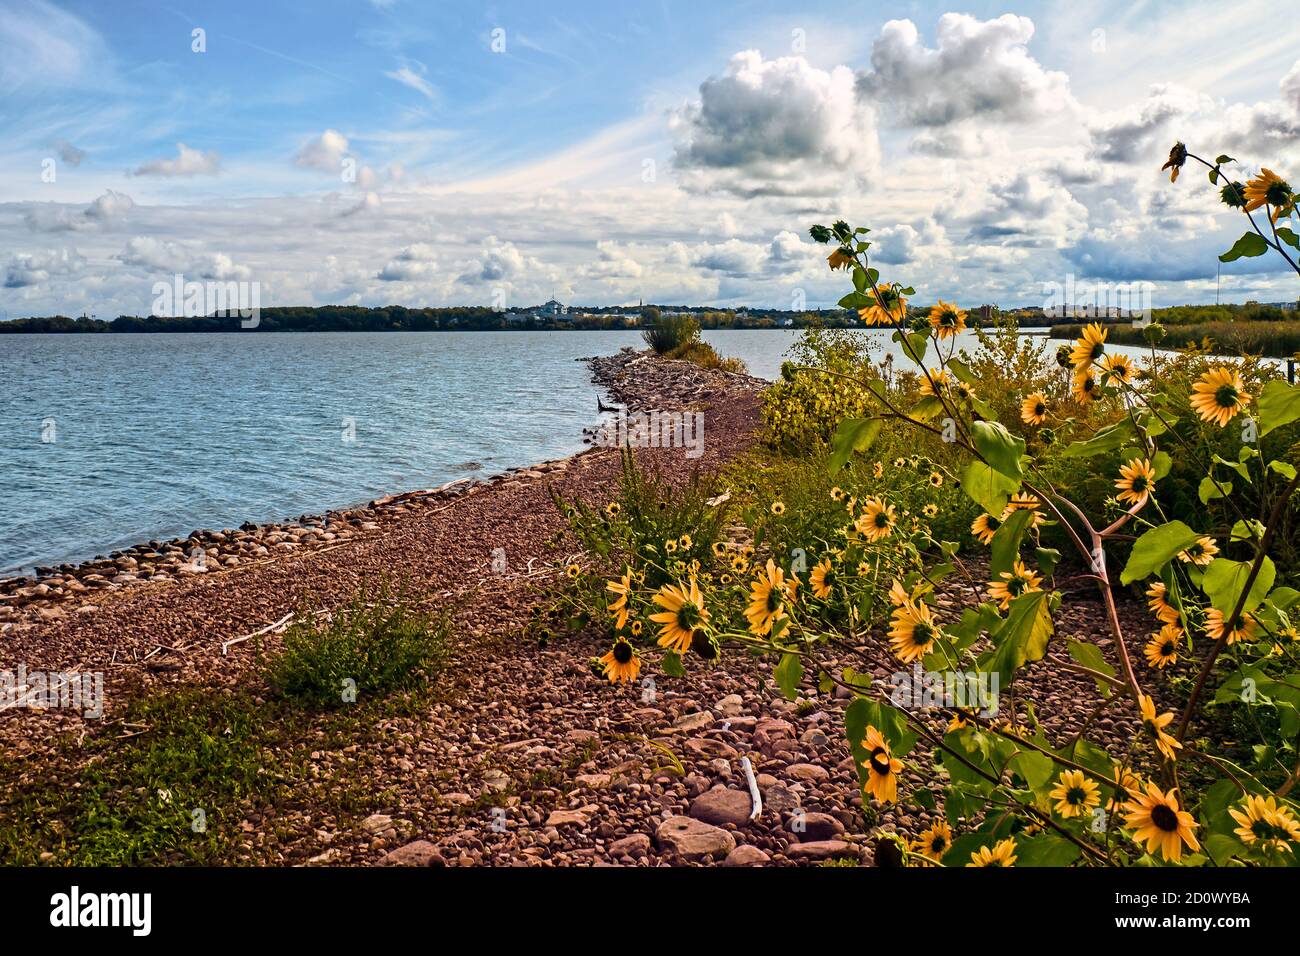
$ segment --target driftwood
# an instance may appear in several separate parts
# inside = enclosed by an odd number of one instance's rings
[[[249,634],[222,643],[222,652],[223,656],[227,654],[230,647],[239,644],[256,637],[269,633],[278,632],[288,626],[294,617],[294,612],[289,612],[279,620],[263,628]]]

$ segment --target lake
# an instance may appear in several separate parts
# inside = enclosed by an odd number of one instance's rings
[[[28,572],[36,566],[76,562],[147,540],[186,536],[191,530],[287,519],[355,505],[386,493],[422,488],[566,455],[582,449],[582,429],[597,422],[597,392],[580,358],[642,345],[638,331],[237,334],[0,335],[0,577]],[[755,375],[774,380],[797,330],[715,330],[703,336],[724,355],[741,357]],[[883,331],[869,336],[902,361],[902,355]]]

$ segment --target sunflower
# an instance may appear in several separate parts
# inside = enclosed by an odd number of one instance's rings
[[[877,461],[873,463],[872,471],[873,477],[878,479],[883,476],[884,468],[882,462]]]
[[[933,503],[928,503],[922,507],[922,511],[923,515],[928,518],[933,518],[937,516],[939,512],[939,508],[937,504]]]
[[[947,823],[942,820],[938,820],[920,834],[912,845],[915,852],[934,862],[939,862],[951,846],[952,840],[952,833]]]
[[[1295,198],[1292,194],[1290,186],[1275,173],[1267,168],[1262,168],[1260,176],[1246,181],[1244,193],[1246,201],[1245,212],[1251,212],[1267,204],[1274,207],[1271,218],[1274,223],[1286,212],[1294,208]]]
[[[786,507],[782,501],[776,501],[771,504],[770,509],[771,513],[775,516],[780,516],[785,513]]]
[[[1105,351],[1105,343],[1108,333],[1100,323],[1091,323],[1085,326],[1079,339],[1077,339],[1070,353],[1070,361],[1077,373],[1083,373],[1089,370],[1094,363],[1102,357]]]
[[[919,393],[924,396],[938,396],[938,391],[946,390],[952,383],[952,379],[946,369],[930,369],[927,375],[923,375],[919,384]]]
[[[1206,536],[1201,536],[1195,543],[1179,554],[1179,559],[1186,563],[1190,563],[1200,566],[1205,566],[1211,563],[1214,557],[1219,551],[1213,538]]]
[[[1055,810],[1063,818],[1089,815],[1092,809],[1100,805],[1099,787],[1095,782],[1087,778],[1083,772],[1078,770],[1066,770],[1060,774],[1057,787],[1050,792],[1049,798],[1056,801]]]
[[[693,538],[688,534],[684,534],[678,538],[678,546],[683,551],[689,551],[693,545]]]
[[[1149,459],[1135,459],[1119,467],[1121,478],[1115,482],[1115,487],[1120,490],[1118,501],[1136,506],[1144,505],[1151,495],[1156,478],[1155,470]]]
[[[891,604],[896,607],[901,607],[911,603],[913,596],[903,585],[897,578],[894,578],[888,593],[888,598]]]
[[[897,288],[887,283],[882,283],[877,286],[878,293],[869,294],[873,304],[859,310],[859,318],[868,325],[890,325],[906,315],[906,300],[898,294]]]
[[[1013,494],[1010,498],[1007,507],[1002,516],[1003,522],[1016,510],[1029,510],[1033,512],[1033,517],[1031,521],[1031,528],[1038,529],[1046,519],[1041,509],[1041,503],[1035,494]]]
[[[899,605],[892,613],[891,629],[889,633],[892,650],[897,658],[906,664],[919,660],[929,651],[942,632],[934,620],[932,613],[923,601]]]
[[[892,757],[889,746],[878,729],[870,724],[866,729],[862,747],[867,753],[867,780],[863,788],[881,803],[895,802],[897,798],[897,776],[903,766],[901,761]]]
[[[653,601],[665,610],[650,616],[650,620],[662,625],[658,642],[659,646],[671,649],[679,653],[685,653],[691,646],[693,631],[702,623],[709,619],[709,612],[704,608],[703,599],[696,582],[693,577],[686,586],[665,585],[655,594]]]
[[[1026,397],[1023,401],[1021,407],[1021,419],[1025,424],[1040,426],[1047,420],[1048,414],[1046,398],[1042,392],[1035,392]]]
[[[616,683],[620,682],[629,683],[635,680],[639,674],[641,664],[635,653],[631,644],[623,638],[618,638],[610,650],[600,659],[600,663],[604,665],[604,673],[611,683]]]
[[[931,309],[929,315],[929,322],[937,338],[942,339],[950,338],[955,336],[966,328],[966,312],[953,305],[940,300]]]
[[[990,598],[998,603],[1001,610],[1006,611],[1014,598],[1024,593],[1041,590],[1042,576],[1028,569],[1022,561],[1015,560],[1011,571],[999,573],[1000,580],[991,582],[988,586]]]
[[[1145,793],[1137,793],[1124,805],[1126,825],[1132,830],[1135,841],[1146,844],[1147,853],[1159,851],[1166,860],[1177,862],[1181,859],[1184,843],[1191,851],[1199,851],[1200,845],[1192,831],[1199,826],[1190,814],[1180,809],[1175,793],[1176,788],[1165,792],[1153,783],[1147,783]]]
[[[1244,613],[1239,616],[1232,631],[1227,634],[1225,645],[1230,646],[1238,640],[1249,642],[1256,639],[1256,622],[1250,615]],[[1225,633],[1226,615],[1217,609],[1211,608],[1206,611],[1205,628],[1207,636],[1216,641],[1223,640]]]
[[[1266,797],[1253,795],[1246,798],[1241,810],[1229,809],[1229,815],[1240,825],[1234,832],[1247,845],[1258,842],[1266,849],[1293,852],[1288,840],[1300,840],[1300,825],[1285,806],[1279,806],[1273,796]]]
[[[679,548],[678,543],[674,538],[663,543],[666,554],[675,554]]]
[[[1178,142],[1170,151],[1167,162],[1161,168],[1161,172],[1168,168],[1170,171],[1170,181],[1175,183],[1187,157],[1187,151],[1184,143]]]
[[[1158,620],[1165,624],[1176,624],[1180,618],[1179,610],[1169,603],[1167,586],[1162,581],[1156,581],[1145,593],[1149,599],[1148,604],[1149,609],[1154,613]]]
[[[743,573],[748,569],[749,563],[743,555],[737,554],[731,558],[731,565],[734,571],[738,573]]]
[[[565,570],[565,575],[571,579],[575,579],[581,574],[581,569],[579,565],[575,563],[568,565]]]
[[[1095,377],[1086,371],[1073,377],[1071,387],[1071,394],[1074,399],[1081,404],[1090,404],[1096,402],[1100,396],[1100,386]]]
[[[617,600],[608,605],[608,612],[615,617],[614,625],[616,630],[621,630],[626,626],[629,614],[628,600],[632,584],[632,575],[629,567],[618,581],[608,581],[605,589],[612,594],[618,595]]]
[[[635,620],[630,623],[629,630],[633,636],[640,636],[643,630],[643,623],[639,620]]]
[[[750,595],[750,603],[745,610],[745,616],[749,620],[751,632],[760,636],[770,633],[775,621],[784,615],[784,602],[786,595],[786,584],[784,572],[769,559],[764,570],[751,582]]]
[[[896,508],[873,496],[867,500],[862,514],[855,523],[856,530],[870,541],[878,541],[888,536],[897,524]]]
[[[937,488],[942,486],[944,482],[944,476],[938,471],[932,471],[927,479],[928,483],[933,487]]]
[[[1158,749],[1171,761],[1176,760],[1176,749],[1181,749],[1182,745],[1177,739],[1165,732],[1164,727],[1171,723],[1175,716],[1171,711],[1161,715],[1157,715],[1155,705],[1151,695],[1141,695],[1140,702],[1142,721],[1144,728],[1155,739]]]
[[[829,558],[825,558],[814,567],[810,576],[810,585],[815,596],[820,599],[828,599],[833,592],[836,577]]]
[[[988,514],[981,514],[971,523],[971,533],[975,536],[984,544],[990,544],[1002,523],[1001,519]]]
[[[1177,624],[1169,623],[1163,626],[1159,632],[1151,635],[1151,639],[1144,648],[1144,654],[1151,667],[1161,669],[1171,664],[1176,663],[1179,646],[1183,633],[1181,628]]]
[[[711,550],[714,556],[718,558],[726,557],[727,547],[725,543],[720,541],[714,541],[711,546]]]
[[[1134,363],[1129,356],[1119,353],[1107,354],[1102,361],[1102,380],[1109,384],[1117,383],[1128,384],[1133,380],[1134,370]]]
[[[831,499],[836,502],[843,502],[847,496],[843,489],[838,486],[834,486],[830,492]]]
[[[841,269],[848,269],[854,264],[854,256],[850,251],[840,246],[830,254],[827,259],[829,267],[833,271]]]
[[[1016,848],[1015,839],[1009,838],[999,842],[993,847],[983,847],[973,852],[967,867],[1013,867],[1017,858],[1015,854]]]
[[[612,518],[616,517],[620,513],[621,509],[620,505],[615,502],[611,502],[606,505],[604,510],[607,517]]]
[[[1223,427],[1245,408],[1251,398],[1246,392],[1243,380],[1236,370],[1225,367],[1208,370],[1193,386],[1190,401],[1191,406],[1201,419]]]

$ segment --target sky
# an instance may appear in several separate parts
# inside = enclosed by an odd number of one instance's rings
[[[1192,167],[1173,185],[1159,168],[1176,139],[1205,157],[1230,153],[1237,179],[1265,167],[1300,178],[1300,22],[1276,1],[1112,0],[868,3],[652,0],[515,2],[338,0],[293,3],[0,0],[0,317],[148,314],[159,280],[257,282],[262,305],[529,306],[553,297],[577,305],[660,303],[812,309],[833,306],[846,289],[806,230],[839,217],[872,229],[874,264],[930,301],[1042,305],[1048,284],[1149,284],[1154,307],[1196,302],[1297,299],[1296,281],[1264,258],[1217,266],[1246,223],[1219,206],[1216,190]]]

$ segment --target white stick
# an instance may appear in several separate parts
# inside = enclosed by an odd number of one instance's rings
[[[742,760],[742,765],[745,772],[752,800],[752,808],[749,819],[756,819],[762,812],[762,799],[757,784],[752,765],[747,755]]]
[[[248,640],[276,630],[284,626],[294,617],[294,613],[290,612],[279,620],[257,631],[247,635],[227,641],[222,643],[222,654],[226,655],[230,647]]]

